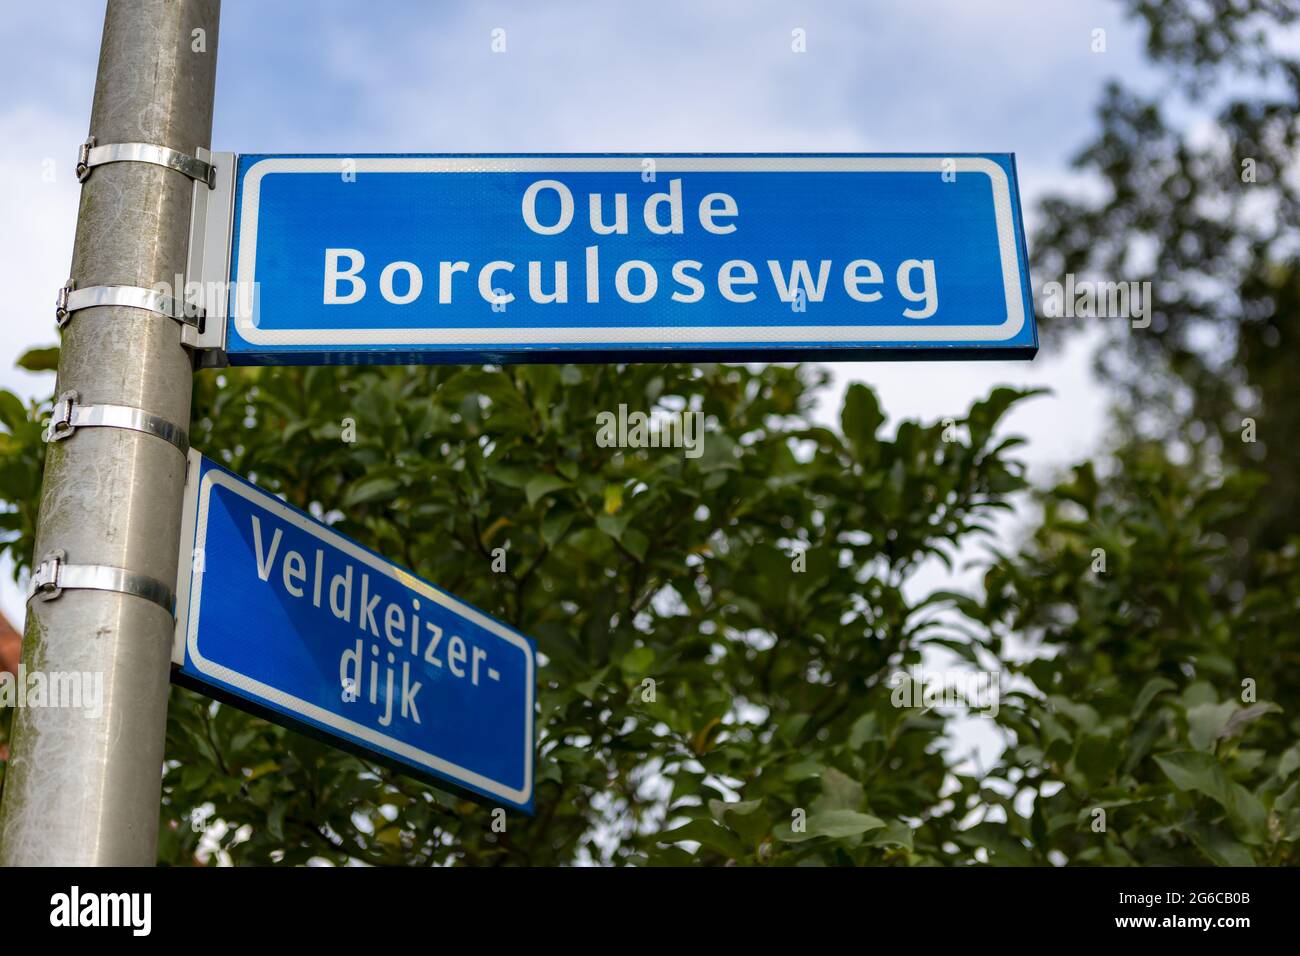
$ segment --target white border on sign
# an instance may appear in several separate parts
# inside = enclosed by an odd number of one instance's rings
[[[589,345],[796,342],[1005,341],[1021,331],[1025,316],[1009,180],[1003,168],[985,157],[954,157],[957,173],[985,173],[991,181],[1008,318],[999,326],[925,325],[922,319],[906,325],[834,326],[607,327],[587,328],[568,327],[388,329],[261,329],[254,324],[251,302],[236,301],[233,315],[238,333],[251,344],[272,346],[469,345],[486,348],[534,344],[584,344]],[[640,157],[467,157],[463,158],[373,157],[354,159],[356,173],[455,173],[530,172],[534,173],[641,172]],[[946,157],[667,157],[655,161],[659,173],[722,172],[943,172]],[[258,161],[243,175],[236,288],[254,288],[261,181],[267,175],[283,173],[339,173],[339,158],[270,158]]]
[[[214,484],[226,488],[323,541],[434,602],[484,628],[519,649],[525,656],[527,697],[524,742],[524,788],[513,789],[456,764],[260,682],[202,656],[198,646],[198,628],[201,612],[202,586],[189,595],[186,647],[197,671],[240,689],[251,697],[271,703],[399,755],[486,792],[523,805],[529,802],[532,790],[533,732],[535,685],[534,658],[525,639],[489,617],[390,564],[346,538],[301,515],[277,499],[214,467],[205,472],[199,486],[195,527],[194,548],[205,549],[210,497]]]
[[[201,570],[195,568],[195,526],[198,496],[197,485],[202,468],[203,456],[195,448],[190,448],[187,454],[182,515],[178,557],[175,617],[172,656],[172,664],[183,665],[188,621],[191,588],[196,578],[201,582]]]

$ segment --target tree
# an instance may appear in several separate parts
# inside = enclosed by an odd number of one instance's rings
[[[1237,569],[1237,556],[1225,531],[1254,501],[1263,476],[1239,474],[1211,482],[1171,463],[1159,445],[1125,450],[1119,469],[1100,482],[1091,464],[1079,465],[1068,479],[1042,494],[1045,516],[1023,554],[996,559],[987,569],[983,601],[962,603],[962,609],[978,626],[972,638],[1007,664],[1012,692],[1005,695],[996,721],[1006,730],[1007,749],[971,800],[972,808],[1001,807],[987,833],[1004,861],[1168,865],[1278,865],[1300,861],[1300,754],[1294,705],[1300,698],[1300,605],[1300,563],[1294,542],[1280,552],[1256,553],[1253,589],[1220,587]]]
[[[1300,429],[1300,380],[1294,375],[1292,355],[1300,334],[1300,196],[1291,171],[1300,141],[1300,60],[1277,40],[1285,28],[1300,23],[1300,7],[1290,0],[1123,0],[1123,6],[1146,25],[1148,58],[1163,71],[1162,82],[1147,91],[1111,82],[1096,110],[1101,131],[1077,155],[1074,166],[1101,187],[1085,197],[1050,196],[1041,205],[1042,223],[1031,243],[1035,274],[1045,283],[1072,274],[1115,282],[1149,283],[1154,306],[1149,328],[1131,328],[1127,320],[1044,320],[1049,341],[1100,321],[1108,333],[1096,366],[1105,381],[1116,387],[1115,416],[1122,433],[1138,441],[1161,440],[1207,469],[1227,466],[1264,472],[1270,492],[1239,518],[1234,533],[1267,548],[1279,548],[1300,529],[1300,455],[1291,437]]]
[[[909,602],[902,587],[921,559],[948,554],[1024,483],[994,425],[1020,393],[1000,389],[969,412],[965,440],[945,441],[942,427],[903,422],[892,439],[880,437],[883,418],[869,389],[850,388],[838,432],[807,420],[818,376],[804,368],[531,366],[507,369],[248,369],[197,376],[193,444],[298,506],[334,517],[335,526],[537,638],[540,653],[538,815],[493,832],[491,811],[185,691],[172,695],[162,859],[188,861],[200,840],[191,820],[208,815],[230,824],[221,846],[238,862],[360,859],[371,862],[553,863],[585,858],[608,861],[940,861],[954,821],[931,815],[949,770],[936,746],[944,723],[932,715],[891,707],[887,682],[893,670],[917,660],[935,629],[925,601]],[[700,459],[676,449],[606,450],[595,442],[597,413],[624,405],[699,410],[710,422]],[[13,473],[33,481],[35,407],[10,423]],[[28,560],[32,501],[6,491],[18,560]],[[493,548],[508,555],[504,574],[491,571]]]
[[[1031,647],[1011,653],[1011,671],[1032,691],[1013,696],[999,716],[1011,743],[985,788],[1003,803],[995,829],[1016,855],[1037,861],[1181,863],[1292,863],[1298,827],[1294,773],[1297,763],[1295,607],[1300,463],[1295,446],[1297,383],[1286,346],[1300,334],[1299,202],[1287,172],[1297,151],[1300,61],[1274,44],[1276,29],[1300,22],[1300,8],[1273,0],[1124,0],[1148,28],[1148,53],[1168,81],[1150,93],[1111,83],[1099,106],[1100,134],[1077,155],[1076,166],[1101,183],[1100,198],[1048,197],[1033,246],[1039,278],[1066,276],[1150,284],[1154,307],[1149,329],[1112,321],[1096,368],[1115,389],[1115,457],[1077,468],[1072,477],[1042,494],[1043,519],[1022,555],[1003,557],[988,569],[984,600],[962,607],[978,624],[977,637],[1004,652],[1013,635]],[[1196,127],[1180,119],[1209,105],[1216,124]],[[1083,324],[1045,321],[1049,343]],[[1077,824],[1105,825],[1108,812],[1110,839],[1100,842]]]
[[[173,690],[164,791],[162,861],[191,862],[205,822],[225,822],[208,837],[236,862],[547,863],[928,864],[1199,859],[1189,847],[1147,847],[1177,819],[1210,860],[1240,862],[1243,852],[1290,860],[1295,786],[1281,790],[1297,764],[1261,676],[1261,707],[1240,706],[1185,671],[1185,662],[1235,676],[1231,629],[1247,621],[1254,629],[1243,673],[1290,674],[1296,646],[1272,646],[1275,629],[1293,622],[1294,557],[1278,557],[1276,590],[1231,607],[1208,596],[1213,567],[1200,561],[1216,526],[1250,498],[1243,482],[1194,492],[1162,460],[1101,490],[1085,466],[1075,484],[1056,489],[1033,551],[990,564],[986,598],[945,592],[909,599],[906,586],[923,559],[946,561],[1024,486],[1013,439],[994,437],[998,420],[1023,393],[1000,388],[953,426],[901,422],[891,438],[870,389],[851,386],[836,430],[811,424],[808,413],[823,378],[807,368],[533,366],[503,369],[246,369],[198,376],[193,441],[222,462],[537,638],[540,653],[538,815],[495,830],[493,811],[186,691]],[[946,716],[925,706],[899,707],[896,692],[908,669],[945,651],[971,668],[1029,678],[1047,694],[1010,694],[997,721],[1012,747],[988,774],[961,768],[945,743]],[[610,450],[595,442],[597,414],[621,405],[700,410],[711,424],[698,460],[676,449]],[[0,475],[33,482],[39,404],[12,419]],[[10,549],[26,561],[34,502],[0,486],[12,505]],[[1052,661],[1022,661],[1008,647],[1012,633],[1075,648]],[[1100,837],[1078,818],[1098,802],[1121,817]],[[1108,577],[1087,571],[1094,526],[1109,554]],[[1016,813],[1016,791],[1042,793],[1029,817]],[[1109,744],[1132,737],[1146,746],[1119,757]],[[1227,846],[1242,819],[1252,843]],[[494,548],[505,548],[506,572],[492,572]],[[979,626],[959,624],[949,605]]]

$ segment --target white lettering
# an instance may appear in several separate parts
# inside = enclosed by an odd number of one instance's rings
[[[525,192],[522,201],[522,208],[524,220],[530,230],[542,235],[554,235],[563,232],[571,223],[574,210],[574,201],[571,191],[562,183],[555,180],[541,180],[530,185]],[[553,190],[558,196],[560,201],[560,216],[552,226],[543,226],[539,221],[536,214],[536,204],[538,193],[543,189]]]
[[[365,258],[359,250],[340,248],[326,248],[325,254],[324,304],[350,304],[359,301],[365,294],[366,284],[359,274],[365,263]],[[351,291],[346,295],[339,295],[338,290],[339,281],[348,281],[351,285]],[[339,259],[345,257],[349,260],[349,268],[345,271],[339,271]]]

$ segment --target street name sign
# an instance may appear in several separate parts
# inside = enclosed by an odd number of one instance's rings
[[[216,155],[217,187],[192,236],[204,279],[219,282],[226,294],[210,308],[203,340],[234,364],[461,363],[949,358],[1033,358],[1037,341],[1014,159],[1011,154],[477,155]]]
[[[192,450],[188,462],[177,601],[173,680],[371,758],[400,767],[493,802],[533,812],[535,647],[530,639],[396,565]]]

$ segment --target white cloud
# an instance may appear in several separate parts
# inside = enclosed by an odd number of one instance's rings
[[[0,320],[0,386],[29,397],[49,390],[51,376],[30,374],[13,368],[14,359],[31,346],[53,344],[58,340],[53,308],[56,292],[68,277],[80,189],[74,174],[77,145],[85,121],[74,121],[25,104],[0,113],[0,143],[7,144],[0,154],[0,221],[8,225],[0,234]]]

